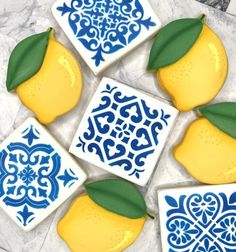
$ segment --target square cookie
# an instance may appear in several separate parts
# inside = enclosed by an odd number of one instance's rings
[[[29,118],[6,139],[0,146],[0,205],[5,211],[23,230],[28,231],[32,229],[43,220],[68,198],[84,182],[86,178],[85,174],[70,156],[43,127],[34,118]]]
[[[159,213],[161,228],[162,248],[164,252],[231,252],[236,251],[236,189],[235,184],[228,184],[230,185],[206,186],[200,186],[169,189],[159,191]]]
[[[167,139],[169,133],[177,116],[178,112],[175,108],[124,84],[120,83],[108,78],[103,78],[86,111],[79,126],[69,151],[78,157],[104,169],[123,178],[142,186],[146,185],[155,167]]]
[[[160,22],[147,0],[132,0],[128,1],[108,0],[83,0],[79,1],[75,0],[57,0],[52,7],[52,12],[55,18],[84,60],[96,75],[140,44],[156,33],[160,27]]]

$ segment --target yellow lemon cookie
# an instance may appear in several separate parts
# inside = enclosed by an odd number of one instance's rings
[[[181,111],[188,111],[200,105],[205,104],[212,100],[218,93],[224,84],[228,70],[228,63],[225,49],[221,41],[214,31],[205,23],[205,17],[198,19],[182,19],[172,22],[161,29],[151,49],[148,70],[157,70],[157,78],[160,85],[171,97],[174,105]]]
[[[146,206],[142,196],[132,184],[121,179],[109,179],[91,183],[86,185],[87,193],[80,196],[73,202],[65,216],[60,221],[58,225],[58,232],[61,237],[73,252],[121,252],[132,244],[136,240],[143,228],[146,218]]]
[[[55,39],[52,28],[46,32],[34,35],[25,39],[18,44],[13,51],[10,58],[8,68],[7,85],[8,91],[15,89],[19,97],[24,105],[34,112],[36,116],[41,123],[48,124],[52,123],[56,118],[66,113],[76,106],[80,98],[82,89],[82,75],[80,67],[77,61],[71,52]]]
[[[236,147],[236,130],[235,126],[236,118],[236,103],[221,103],[219,104],[212,105],[199,109],[200,114],[202,117],[194,121],[187,129],[183,139],[174,149],[173,153],[176,160],[185,167],[188,172],[196,179],[201,182],[211,184],[219,184],[236,182],[236,157],[235,153]]]

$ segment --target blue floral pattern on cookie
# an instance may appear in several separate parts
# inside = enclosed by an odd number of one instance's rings
[[[62,16],[67,16],[69,24],[75,36],[86,49],[93,53],[92,59],[94,60],[96,66],[98,66],[112,54],[120,50],[125,47],[137,38],[142,33],[143,29],[149,30],[152,27],[156,26],[156,24],[148,13],[145,12],[140,0],[71,0],[63,3],[57,7],[57,11],[61,13]]]
[[[67,191],[75,184],[81,183],[78,174],[76,174],[70,166],[66,167],[63,165],[64,157],[49,142],[45,142],[45,138],[41,141],[41,133],[34,122],[31,124],[26,124],[23,130],[20,131],[16,139],[12,137],[10,141],[6,140],[7,143],[0,148],[0,195],[1,205],[11,213],[11,215],[15,215],[14,220],[25,227],[27,227],[34,219],[37,223],[37,216],[41,210],[43,211],[49,208],[61,198],[61,194]]]
[[[236,193],[234,192],[229,195],[222,193],[205,192],[207,193],[195,193],[191,195],[182,195],[174,198],[173,195],[165,195],[165,200],[167,205],[166,214],[167,220],[166,222],[167,238],[166,242],[168,242],[169,252],[229,252],[236,251]]]
[[[70,152],[108,171],[138,184],[142,185],[147,182],[153,171],[159,156],[178,112],[173,107],[128,86],[108,78],[104,78],[101,83],[85,113],[70,148]]]

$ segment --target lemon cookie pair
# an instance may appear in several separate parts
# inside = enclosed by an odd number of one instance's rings
[[[157,78],[160,85],[171,97],[174,105],[181,111],[189,111],[193,109],[209,102],[216,96],[221,89],[226,79],[228,68],[228,64],[226,52],[220,39],[206,23],[205,16],[197,19],[182,19],[172,22],[160,30],[151,50],[148,67],[149,70],[157,70]],[[175,147],[173,152],[176,160],[180,162],[193,177],[202,183],[217,184],[235,182],[236,176],[234,148],[236,147],[236,133],[235,129],[236,107],[236,103],[230,102],[204,106],[197,109],[199,118],[192,123],[188,128],[181,143]]]

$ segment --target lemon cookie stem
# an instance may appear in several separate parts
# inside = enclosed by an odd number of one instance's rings
[[[143,217],[147,215],[147,207],[142,194],[138,191],[134,185],[129,182],[122,179],[106,179],[86,184],[85,187],[88,194],[91,199],[99,205],[107,210],[126,217],[134,219]]]

